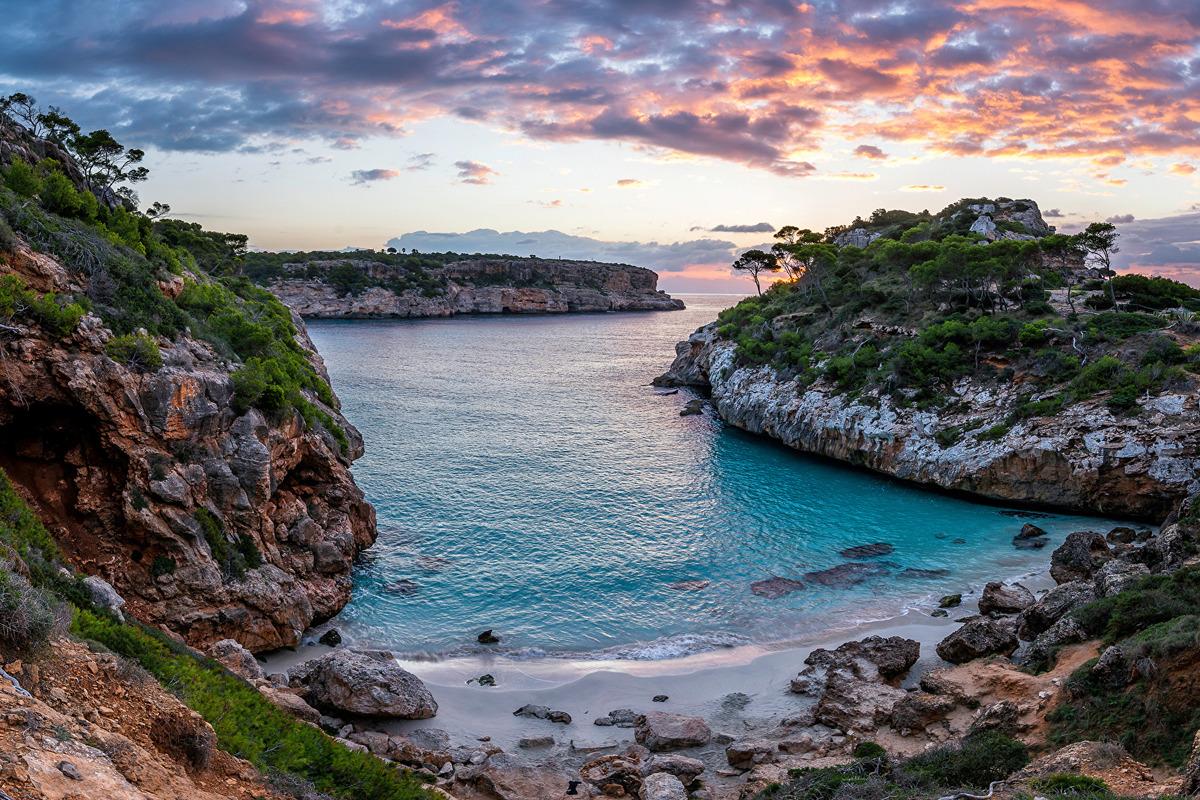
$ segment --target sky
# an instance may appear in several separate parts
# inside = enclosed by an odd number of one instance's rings
[[[656,269],[668,291],[724,291],[747,286],[728,269],[738,251],[771,241],[771,231],[786,224],[820,230],[882,207],[937,211],[962,197],[1001,196],[1036,199],[1052,224],[1069,233],[1094,220],[1113,220],[1122,232],[1121,268],[1157,272],[1200,285],[1200,3],[1195,0],[758,0],[480,0],[369,2],[342,0],[128,0],[0,0],[0,93],[24,91],[69,113],[87,129],[106,127],[127,145],[145,148],[152,177],[137,187],[143,203],[169,202],[175,216],[215,229],[248,233],[255,248],[290,249],[397,246],[616,260]]]

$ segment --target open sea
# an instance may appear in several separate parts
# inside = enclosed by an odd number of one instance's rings
[[[324,357],[347,416],[366,437],[366,455],[354,465],[354,475],[378,511],[379,539],[357,567],[354,599],[334,623],[357,640],[404,653],[450,656],[477,652],[476,634],[491,628],[502,638],[501,651],[515,657],[662,659],[743,643],[786,642],[932,605],[930,599],[1046,568],[1051,550],[1072,530],[1110,527],[1104,520],[1056,515],[1032,520],[1050,532],[1050,546],[1040,551],[1015,550],[1010,540],[1026,520],[1005,509],[924,490],[786,449],[774,442],[726,427],[711,415],[680,417],[688,390],[665,397],[648,384],[672,362],[675,344],[739,297],[683,294],[687,311],[543,316],[486,316],[406,321],[309,322],[310,334]],[[774,600],[751,592],[751,583],[775,576],[791,578],[805,587]],[[888,543],[894,552],[859,560],[838,551],[871,543]],[[855,583],[806,575],[857,562]]]

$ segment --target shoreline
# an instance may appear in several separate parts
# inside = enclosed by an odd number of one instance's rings
[[[704,718],[714,731],[735,739],[751,738],[812,707],[814,699],[789,692],[790,681],[804,666],[804,659],[817,647],[830,648],[871,635],[908,637],[921,643],[921,656],[901,685],[914,687],[923,673],[946,664],[935,654],[935,645],[960,626],[959,618],[975,614],[982,585],[964,592],[962,604],[941,618],[913,608],[891,618],[830,628],[801,640],[750,644],[658,660],[555,658],[515,659],[487,654],[433,659],[395,657],[398,664],[418,677],[430,688],[440,708],[434,718],[416,721],[387,721],[371,726],[392,734],[413,735],[420,731],[445,732],[452,746],[477,747],[486,740],[523,764],[556,769],[576,767],[597,755],[615,752],[633,742],[632,729],[596,726],[593,721],[615,709],[630,708],[637,712],[662,711]],[[330,625],[314,629],[299,648],[269,654],[264,665],[268,673],[281,671],[332,650],[309,637]],[[514,716],[512,711],[528,703],[569,712],[573,723],[566,725]],[[723,745],[716,742],[687,753],[705,761],[712,774],[727,767]],[[1022,583],[1036,595],[1055,585],[1047,566],[1044,570],[1005,581]],[[554,746],[524,749],[518,744],[523,737],[554,736]],[[493,676],[497,685],[487,687],[467,682],[487,673]],[[653,696],[667,694],[666,702],[653,702]],[[363,641],[356,646],[368,649],[372,643]]]

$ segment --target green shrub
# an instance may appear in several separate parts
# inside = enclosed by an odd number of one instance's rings
[[[1095,796],[1104,797],[1111,796],[1107,785],[1102,779],[1071,773],[1055,773],[1032,781],[1030,786],[1040,793],[1054,797],[1066,797]]]
[[[1200,309],[1200,291],[1181,282],[1161,277],[1152,277],[1134,274],[1115,276],[1111,281],[1113,292],[1120,299],[1128,302],[1131,306],[1155,310],[1183,307],[1195,310]]]
[[[888,755],[883,747],[872,741],[864,741],[857,744],[852,753],[853,757],[857,759],[871,759],[884,758]]]
[[[1147,314],[1135,312],[1106,311],[1092,316],[1087,323],[1088,332],[1102,341],[1121,341],[1139,333],[1165,328],[1165,323],[1161,318]]]
[[[73,332],[86,312],[79,303],[68,301],[52,292],[40,294],[28,289],[23,279],[16,275],[0,276],[0,318],[24,317],[37,322],[50,333],[62,337]]]
[[[32,585],[25,577],[11,569],[9,564],[0,558],[0,642],[14,651],[22,652],[35,649],[46,642],[55,626],[56,616],[53,599],[44,591]]]
[[[127,334],[114,337],[105,344],[105,351],[108,356],[119,363],[147,371],[154,371],[162,367],[163,363],[161,352],[157,343],[153,338],[143,334]]]
[[[177,566],[175,559],[166,556],[158,555],[153,559],[150,570],[151,577],[159,577],[165,575],[173,574],[176,570]]]
[[[71,628],[77,636],[97,643],[141,665],[162,684],[171,688],[214,727],[219,748],[246,760],[265,773],[279,772],[309,781],[318,791],[347,800],[433,800],[417,778],[366,753],[352,751],[340,745],[314,727],[301,722],[267,702],[258,691],[210,660],[201,658],[154,630],[122,624],[94,612],[78,611]]]
[[[31,198],[37,195],[42,191],[43,183],[36,170],[24,160],[17,158],[7,167],[0,170],[0,175],[3,179],[3,183],[16,194],[25,198]]]
[[[241,580],[248,569],[255,569],[263,564],[262,556],[252,538],[244,534],[232,540],[228,536],[220,519],[207,509],[201,508],[195,512],[194,517],[201,529],[213,559],[219,566],[225,578],[233,580]]]
[[[926,752],[913,757],[902,766],[902,771],[928,786],[971,788],[985,788],[993,781],[1001,780],[1029,763],[1028,749],[1021,742],[996,732],[983,732],[966,738],[961,743]]]
[[[95,221],[99,213],[99,203],[90,191],[77,189],[70,179],[55,168],[45,175],[39,194],[43,206],[47,211],[64,217],[80,219],[88,222]]]

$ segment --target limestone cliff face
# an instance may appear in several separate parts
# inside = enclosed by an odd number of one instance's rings
[[[16,326],[0,335],[0,465],[27,496],[72,562],[83,573],[98,574],[116,586],[139,619],[174,631],[196,646],[232,637],[256,652],[297,643],[304,628],[337,612],[349,600],[351,559],[375,538],[374,512],[349,473],[350,461],[362,453],[361,436],[335,409],[326,409],[346,432],[350,444],[345,453],[326,431],[307,428],[296,413],[275,421],[254,410],[239,415],[233,408],[232,366],[203,342],[184,336],[173,342],[160,337],[164,367],[146,373],[118,364],[104,353],[111,334],[98,317],[90,315],[66,338],[52,338],[36,326]],[[19,247],[0,272],[15,272],[36,290],[78,291],[71,273],[50,257]],[[213,556],[211,537],[261,553],[262,564],[231,575]],[[302,332],[299,338],[319,372],[324,366]]]
[[[291,276],[275,281],[267,288],[301,316],[311,318],[388,318],[446,317],[458,314],[497,313],[523,314],[682,309],[684,303],[657,289],[657,273],[639,267],[591,262],[535,259],[498,259],[478,258],[451,263],[429,272],[443,281],[444,290],[433,297],[411,289],[397,293],[380,285],[344,295],[320,279],[301,277],[299,269]],[[389,266],[362,260],[346,261],[376,280],[387,281]]]
[[[769,367],[737,367],[734,343],[717,339],[713,323],[677,345],[677,356],[669,371],[655,382],[711,389],[712,405],[722,419],[738,428],[770,436],[797,450],[831,457],[902,479],[993,499],[1160,520],[1186,493],[1200,489],[1200,407],[1196,394],[1167,394],[1141,401],[1142,413],[1133,417],[1115,417],[1100,399],[1073,404],[1054,416],[1021,420],[996,439],[982,434],[1007,419],[1017,402],[1017,386],[985,387],[967,378],[955,384],[949,410],[931,411],[897,407],[889,397],[869,394],[851,400],[822,380],[805,389]],[[937,434],[957,428],[966,431],[953,443]]]

